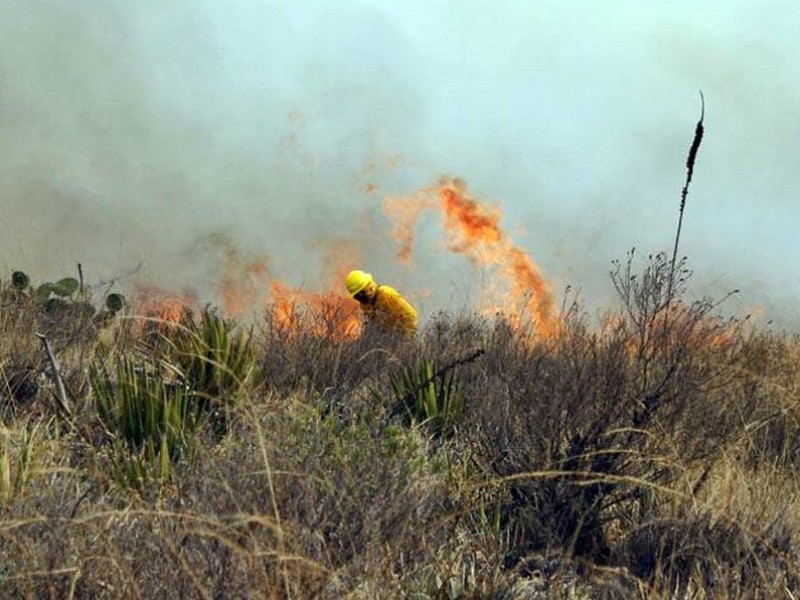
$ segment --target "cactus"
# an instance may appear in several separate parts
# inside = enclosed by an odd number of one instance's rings
[[[52,283],[44,283],[37,286],[34,292],[34,296],[39,303],[43,304],[47,301],[51,294],[52,290]]]
[[[110,293],[106,298],[105,304],[107,309],[111,312],[114,313],[118,312],[123,309],[125,304],[125,300],[123,295],[118,293]]]
[[[47,282],[41,284],[35,289],[34,294],[37,300],[44,305],[51,299],[51,294],[61,298],[69,298],[79,289],[80,285],[76,279],[72,278],[63,278],[55,283]]]
[[[51,315],[64,311],[67,308],[68,304],[66,301],[61,298],[54,297],[46,300],[43,304],[44,312]]]
[[[23,290],[27,288],[30,282],[29,276],[25,272],[21,271],[14,271],[12,274],[12,287],[17,290]]]
[[[39,309],[51,319],[59,319],[64,318],[77,324],[92,322],[99,323],[103,326],[109,322],[107,317],[113,318],[115,312],[122,309],[126,303],[122,294],[110,294],[106,299],[106,308],[101,316],[97,316],[97,308],[91,303],[89,294],[81,293],[81,284],[76,278],[70,277],[63,278],[53,282],[45,282],[35,286],[30,286],[28,275],[21,271],[14,271],[12,275],[12,283],[14,288],[18,290],[30,289],[32,298]]]
[[[69,277],[70,278],[64,278],[51,285],[51,290],[54,295],[61,297],[70,297],[78,291],[80,287],[79,281],[77,279]]]

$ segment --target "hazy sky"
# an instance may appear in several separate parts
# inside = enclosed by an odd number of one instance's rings
[[[760,307],[780,324],[800,324],[800,203],[800,4],[786,2],[650,2],[351,1],[178,1],[0,0],[0,268],[27,268],[35,279],[64,276],[82,261],[91,281],[110,278],[143,262],[139,277],[164,285],[212,289],[220,257],[211,240],[228,239],[246,258],[269,254],[273,274],[312,289],[322,275],[326,243],[355,236],[363,242],[365,267],[406,289],[432,291],[423,310],[457,306],[479,281],[466,262],[443,253],[434,221],[425,221],[413,272],[394,262],[380,208],[383,197],[410,195],[447,174],[465,179],[475,196],[499,205],[516,243],[528,250],[558,291],[569,283],[581,289],[592,308],[611,298],[610,263],[635,245],[643,253],[671,249],[686,155],[699,113],[699,89],[706,97],[706,136],[699,153],[681,243],[694,271],[693,293],[720,296],[735,288],[743,290],[730,308],[742,311]]]

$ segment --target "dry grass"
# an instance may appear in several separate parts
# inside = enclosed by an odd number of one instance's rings
[[[638,270],[633,255],[611,274],[620,294],[620,308],[595,325],[575,306],[568,312],[563,330],[545,341],[511,329],[503,320],[438,314],[412,342],[372,336],[342,341],[321,334],[325,323],[299,323],[292,334],[265,319],[251,331],[248,350],[229,365],[223,352],[192,356],[172,351],[193,330],[193,347],[204,348],[202,328],[160,328],[161,337],[149,335],[132,313],[110,326],[68,307],[53,317],[7,286],[0,290],[0,389],[4,424],[0,434],[0,596],[7,598],[234,598],[294,599],[383,598],[518,600],[524,598],[792,598],[800,587],[798,482],[800,347],[797,339],[717,318],[715,302],[681,303],[685,277],[668,291],[670,262],[659,254]],[[183,386],[208,407],[226,406],[225,427],[214,426],[212,411],[201,430],[168,431],[191,438],[191,454],[143,453],[154,466],[147,476],[119,477],[119,459],[134,452],[100,416],[87,375],[91,367],[132,355],[159,372],[160,385]],[[464,402],[448,421],[447,436],[407,416],[395,382],[417,364],[449,365],[480,350],[483,354],[448,371]],[[76,415],[71,423],[56,415],[35,330],[49,334],[71,393]],[[9,385],[23,369],[37,387],[26,400]],[[199,380],[217,382],[236,370],[235,385],[199,387]],[[216,322],[213,335],[240,340]],[[182,375],[214,367],[214,378]],[[330,313],[306,319],[336,319]]]

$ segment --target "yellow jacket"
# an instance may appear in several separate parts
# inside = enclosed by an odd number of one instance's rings
[[[388,331],[402,332],[409,336],[413,336],[416,331],[418,323],[417,311],[406,301],[398,291],[388,285],[379,285],[374,296],[368,301],[361,304],[362,309],[367,318],[369,324],[374,323]]]

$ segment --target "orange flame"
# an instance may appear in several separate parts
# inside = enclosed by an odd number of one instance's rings
[[[601,331],[606,334],[617,334],[623,336],[626,351],[631,359],[641,360],[667,356],[671,352],[687,355],[700,351],[725,352],[734,349],[742,338],[742,330],[740,322],[706,314],[698,313],[695,307],[674,299],[671,305],[645,321],[638,321],[623,313],[608,314],[603,317],[601,324]]]
[[[181,294],[174,294],[152,285],[136,285],[135,304],[141,312],[147,319],[142,326],[143,330],[160,333],[164,333],[174,325],[180,322],[186,312],[194,309],[199,305],[195,294],[190,291],[186,291]]]
[[[323,279],[320,292],[309,291],[293,287],[270,274],[268,257],[260,256],[253,258],[245,257],[233,241],[221,234],[216,234],[207,239],[204,249],[219,252],[219,267],[221,271],[217,285],[222,310],[228,315],[239,316],[259,306],[266,306],[274,324],[282,333],[294,335],[304,331],[333,339],[345,339],[357,336],[360,330],[361,322],[357,303],[337,293],[348,271],[355,267],[360,258],[360,253],[354,241],[349,239],[321,240],[314,245],[321,250]]]
[[[360,309],[355,301],[332,292],[324,293],[306,292],[291,288],[278,281],[273,281],[270,285],[270,294],[272,306],[272,320],[278,331],[291,336],[304,331],[316,336],[334,340],[352,339],[360,335],[362,327]]]
[[[510,290],[501,296],[498,307],[515,326],[520,326],[526,316],[531,317],[538,334],[548,336],[558,331],[559,322],[551,289],[536,264],[526,252],[514,244],[500,226],[501,213],[498,208],[484,205],[469,196],[465,185],[461,180],[443,179],[439,184],[412,198],[402,199],[386,199],[383,210],[395,223],[391,234],[400,244],[398,259],[408,263],[413,249],[415,228],[424,210],[440,210],[444,217],[444,227],[450,251],[465,255],[472,263],[482,267],[496,267]]]
[[[397,256],[402,262],[411,263],[417,226],[425,211],[440,214],[448,250],[463,256],[479,267],[493,269],[498,283],[485,294],[483,311],[499,311],[517,328],[530,321],[540,336],[548,336],[559,330],[560,322],[550,288],[539,268],[525,251],[514,243],[500,225],[502,216],[500,209],[471,198],[464,183],[455,179],[444,179],[411,198],[389,198],[384,201],[384,211],[394,224],[391,234],[400,244]],[[222,311],[233,316],[241,316],[251,308],[267,306],[276,327],[293,334],[303,331],[335,339],[348,339],[359,335],[362,328],[362,316],[358,304],[343,294],[343,282],[348,271],[366,266],[361,259],[361,240],[374,240],[374,223],[368,220],[358,227],[359,236],[320,241],[315,249],[322,255],[320,284],[312,292],[292,285],[274,277],[267,256],[246,257],[232,240],[219,234],[204,240],[203,250],[217,256],[217,291]],[[142,289],[146,313],[169,322],[178,321],[187,307],[197,307],[197,299],[192,295],[166,294],[155,288]]]
[[[339,238],[319,242],[323,252],[321,262],[323,274],[321,292],[308,291],[291,287],[276,279],[270,282],[269,291],[273,321],[278,328],[285,332],[294,333],[304,330],[316,336],[336,340],[352,339],[360,335],[362,327],[361,312],[357,302],[341,294],[343,283],[348,272],[358,267],[361,260],[361,253],[356,241],[346,238]]]
[[[410,262],[414,244],[416,227],[423,211],[437,208],[435,198],[424,192],[413,198],[387,198],[383,205],[384,213],[394,222],[391,235],[400,245],[397,256],[400,261],[406,263]]]

